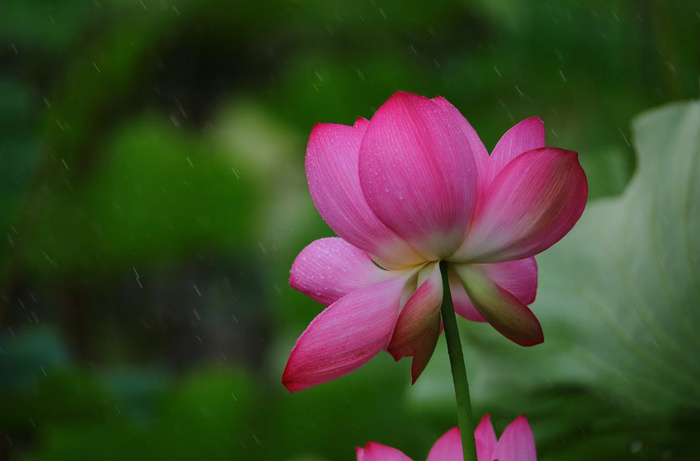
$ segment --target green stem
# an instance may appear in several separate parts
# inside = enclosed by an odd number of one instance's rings
[[[474,422],[472,412],[469,387],[456,318],[448,281],[448,267],[446,261],[440,261],[443,285],[443,302],[441,310],[451,367],[456,397],[458,421],[460,429],[464,461],[477,461],[476,448],[474,433]]]

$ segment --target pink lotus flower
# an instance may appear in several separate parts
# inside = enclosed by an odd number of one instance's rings
[[[534,439],[530,426],[524,414],[517,418],[507,427],[499,440],[497,440],[489,416],[485,415],[475,431],[477,454],[478,461],[536,461],[537,457]],[[435,443],[428,456],[427,461],[463,461],[461,439],[459,428],[455,427],[447,432]],[[356,448],[357,461],[410,461],[412,460],[399,450],[370,441],[364,448]]]
[[[507,338],[525,347],[543,342],[542,329],[527,305],[534,301],[537,287],[537,268],[534,256],[560,240],[580,218],[587,199],[587,182],[575,152],[545,146],[544,125],[538,117],[524,120],[505,133],[490,156],[473,128],[454,106],[442,97],[431,99],[399,91],[380,107],[370,121],[360,118],[353,125],[317,124],[311,132],[306,157],[306,169],[312,198],[322,217],[340,238],[325,238],[313,242],[298,255],[291,270],[290,285],[328,307],[316,317],[295,344],[283,376],[283,384],[292,392],[335,379],[360,367],[381,350],[388,350],[396,360],[411,355],[414,383],[428,363],[440,334],[443,288],[438,261],[447,261],[450,289],[456,312],[471,321],[486,321]]]

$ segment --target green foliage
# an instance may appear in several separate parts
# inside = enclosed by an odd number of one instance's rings
[[[47,328],[38,328],[19,337],[8,335],[0,338],[0,350],[5,359],[0,362],[0,388],[18,390],[30,387],[34,387],[37,380],[41,375],[58,367],[64,366],[70,361],[60,340],[52,330]]]
[[[38,148],[39,140],[33,123],[31,107],[35,102],[30,90],[18,82],[0,77],[0,160],[3,166],[0,170],[0,208],[4,211],[0,212],[0,229],[8,229],[8,243],[12,246],[17,233],[11,229],[21,205],[21,198],[27,189],[38,160]]]
[[[120,265],[149,264],[179,256],[178,252],[201,248],[240,249],[251,243],[245,239],[252,234],[252,209],[256,199],[251,184],[251,174],[206,143],[178,130],[171,123],[147,117],[113,135],[115,140],[104,148],[103,157],[88,180],[61,194],[46,197],[26,256],[29,268],[43,272],[107,269]]]
[[[77,399],[69,395],[61,396],[64,401],[72,403],[79,401],[86,406],[73,409],[74,420],[63,418],[59,421],[39,421],[45,429],[41,433],[41,449],[26,458],[32,460],[93,459],[123,459],[146,460],[156,459],[166,456],[172,459],[186,459],[204,457],[215,460],[226,460],[241,450],[240,440],[245,432],[244,419],[248,417],[256,400],[250,379],[243,374],[228,370],[205,370],[158,394],[151,394],[157,401],[149,417],[136,422],[123,412],[120,401],[115,399],[109,405],[105,405],[105,399],[91,394],[86,394]],[[52,400],[43,403],[54,406],[59,402]],[[75,387],[79,392],[85,392],[83,387]],[[47,398],[59,398],[55,394]]]

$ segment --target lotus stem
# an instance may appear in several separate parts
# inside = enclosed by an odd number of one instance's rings
[[[441,261],[440,266],[443,284],[443,300],[441,310],[448,350],[456,398],[458,422],[461,436],[464,461],[477,461],[476,446],[474,431],[475,427],[472,413],[469,387],[457,322],[448,281],[448,267],[446,261]]]

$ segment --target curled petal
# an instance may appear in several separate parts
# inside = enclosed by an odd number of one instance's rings
[[[439,315],[434,320],[434,324],[424,332],[422,336],[415,341],[416,346],[413,355],[411,369],[412,384],[414,384],[423,372],[430,360],[436,347],[441,331],[441,319]]]
[[[539,117],[531,117],[520,122],[511,128],[501,137],[489,158],[488,166],[484,186],[490,184],[493,180],[508,163],[520,155],[531,150],[545,147],[545,133],[544,124]]]
[[[450,267],[448,272],[450,291],[455,311],[457,314],[471,321],[480,322],[487,322],[484,318],[474,306],[468,296],[464,286],[452,268]]]
[[[388,347],[400,309],[400,299],[406,278],[398,278],[380,282],[354,291],[332,304],[314,319],[298,340],[292,351],[283,376],[283,383],[289,391],[293,392],[333,380],[355,370],[368,361],[380,351]]]
[[[474,265],[491,279],[494,283],[507,291],[513,295],[524,304],[528,305],[535,301],[537,289],[537,276],[538,278],[537,264],[534,257],[519,260],[502,262],[503,263],[481,264]]]
[[[290,285],[315,300],[327,306],[353,291],[380,281],[401,276],[401,272],[386,271],[376,266],[368,254],[339,238],[323,238],[313,242],[304,249],[295,260],[290,273]]]
[[[440,272],[439,263],[431,263],[421,270],[418,276],[419,287],[408,300],[401,311],[388,350],[397,360],[405,356],[413,356],[412,371],[412,379],[414,383],[429,361],[435,348],[440,332],[440,311],[443,295],[443,290]]]
[[[509,339],[523,346],[531,346],[542,343],[544,339],[540,324],[532,312],[519,300],[515,296],[496,284],[480,269],[472,265],[455,265],[454,269],[465,288],[472,303],[482,316],[498,331]]]
[[[477,170],[469,139],[463,131],[455,128],[461,124],[455,113],[424,97],[398,91],[380,107],[371,120],[360,147],[359,166],[360,183],[367,202],[377,217],[428,260],[435,260],[453,253],[463,241],[464,233],[473,214],[477,191]]]
[[[505,461],[537,461],[536,448],[533,434],[525,415],[522,415],[517,418],[507,427],[499,440],[492,456],[492,460]]]
[[[433,446],[428,456],[427,461],[463,461],[463,455],[460,431],[458,427],[455,427],[446,432]],[[478,461],[483,461],[481,457],[479,457]]]
[[[497,444],[497,439],[489,415],[485,414],[475,430],[476,448],[478,461],[492,461],[494,452]]]
[[[479,264],[473,265],[480,270],[496,284],[513,295],[525,305],[531,304],[535,299],[537,288],[537,265],[534,257],[521,260],[487,264]],[[472,321],[482,322],[486,321],[472,303],[459,279],[451,268],[450,273],[450,288],[456,312],[463,317]]]
[[[498,174],[486,191],[484,200],[477,211],[464,245],[449,259],[457,261],[482,263],[506,261],[530,257],[545,250],[562,238],[575,224],[583,212],[587,197],[587,181],[575,152],[554,148],[543,148],[529,151],[515,158]]]
[[[339,236],[353,245],[377,257],[385,267],[398,267],[415,264],[421,259],[413,250],[375,216],[367,204],[360,187],[358,172],[358,161],[360,145],[369,122],[361,118],[353,127],[334,124],[318,124],[313,127],[307,147],[306,169],[310,192],[317,209],[325,221]]]
[[[373,442],[368,442],[364,449],[359,447],[356,448],[357,461],[411,461],[411,459],[397,449]]]

